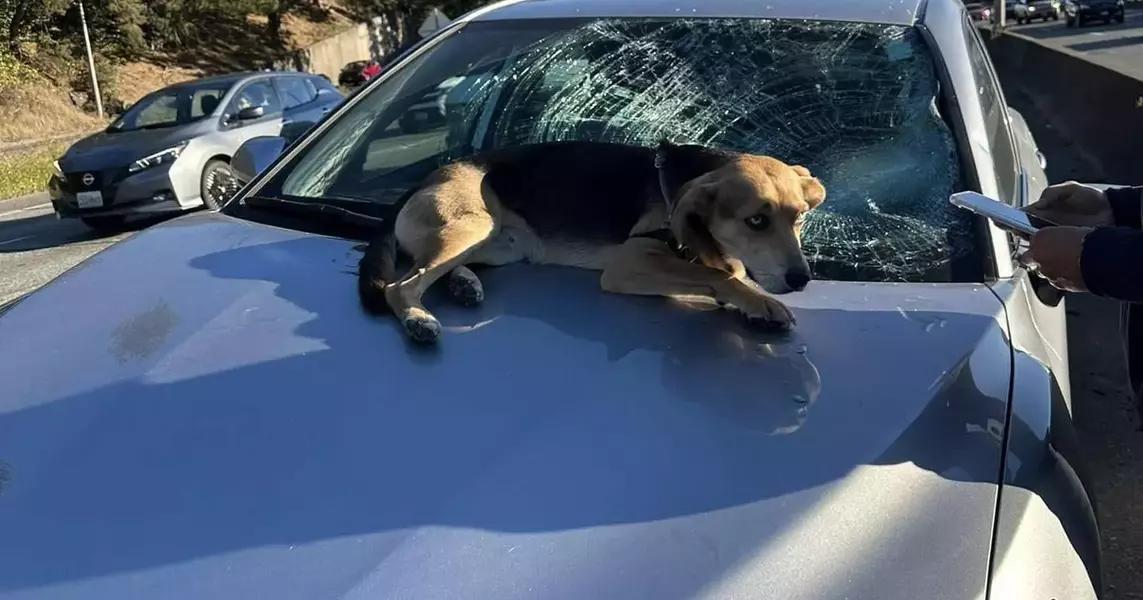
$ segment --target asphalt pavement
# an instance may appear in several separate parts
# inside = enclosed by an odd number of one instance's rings
[[[1067,28],[1063,17],[1058,21],[1037,22],[1025,25],[1016,25],[1014,21],[1008,21],[1008,31],[1028,36],[1056,48],[1064,48],[1082,55],[1087,59],[1143,80],[1143,9],[1130,9],[1125,13],[1125,23],[1104,24],[1100,22],[1088,24],[1083,27]]]
[[[0,304],[43,285],[69,268],[111,244],[128,236],[131,232],[110,236],[105,236],[94,233],[77,220],[58,220],[52,211],[46,194],[38,194],[17,200],[0,200]]]

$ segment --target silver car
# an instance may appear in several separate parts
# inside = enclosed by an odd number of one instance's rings
[[[248,139],[265,135],[296,137],[315,123],[343,99],[343,95],[323,77],[295,72],[261,72],[225,75],[176,84],[148,94],[125,111],[103,131],[74,143],[56,163],[47,187],[57,214],[61,217],[77,217],[96,229],[117,229],[129,215],[179,212],[202,206],[215,209],[236,190],[228,165],[237,148]]]
[[[0,599],[246,598],[715,599],[1024,600],[1098,598],[1101,590],[1100,541],[1091,489],[1075,444],[1063,297],[1014,263],[1010,236],[948,203],[949,194],[968,188],[1021,206],[1045,187],[1043,160],[1021,116],[1008,108],[980,38],[960,0],[697,0],[510,0],[468,14],[408,54],[291,146],[274,137],[251,139],[234,156],[253,180],[223,207],[166,222],[118,243],[0,313]],[[802,229],[817,282],[784,297],[800,324],[790,335],[756,331],[709,304],[606,294],[592,271],[515,264],[481,271],[487,298],[477,307],[452,306],[444,293],[425,298],[449,333],[433,352],[408,344],[396,319],[369,318],[358,305],[355,271],[362,246],[407,194],[443,162],[486,148],[570,138],[650,144],[662,137],[766,154],[809,166],[830,192]],[[401,117],[454,77],[474,77],[460,117],[405,134]]]

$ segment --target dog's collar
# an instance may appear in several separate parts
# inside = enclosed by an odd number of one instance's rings
[[[688,262],[694,262],[696,256],[685,246],[679,242],[669,227],[664,227],[658,229],[643,233],[633,235],[630,237],[653,239],[665,243],[677,257]]]

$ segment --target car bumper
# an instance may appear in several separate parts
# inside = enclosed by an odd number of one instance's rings
[[[176,212],[191,208],[181,203],[172,180],[170,166],[165,165],[127,176],[117,181],[113,175],[107,178],[108,182],[97,187],[102,201],[96,206],[79,207],[78,192],[95,190],[83,190],[54,174],[49,179],[48,192],[54,210],[59,217],[66,218]]]

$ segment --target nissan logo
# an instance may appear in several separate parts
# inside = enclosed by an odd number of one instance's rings
[[[82,177],[82,183],[86,186],[91,186],[94,182],[94,178],[93,174],[89,173],[85,173]]]

